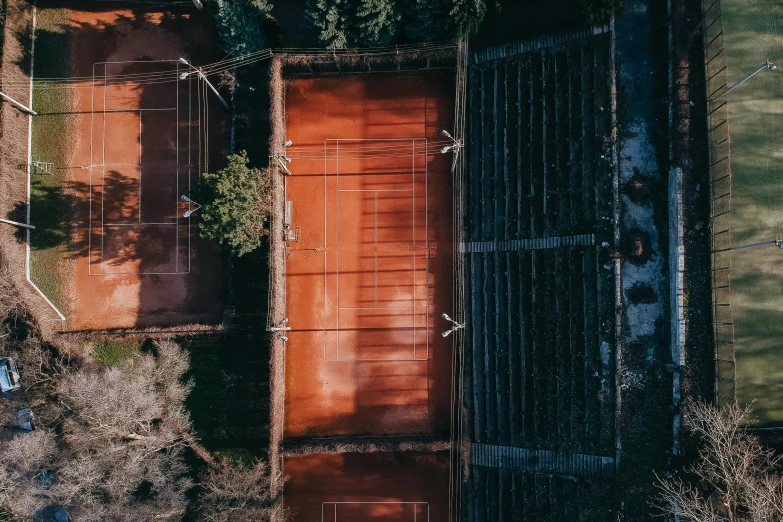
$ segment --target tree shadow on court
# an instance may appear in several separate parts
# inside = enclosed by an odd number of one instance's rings
[[[72,217],[75,209],[81,197],[86,197],[89,189],[87,185],[79,182],[69,182],[65,190],[60,186],[43,186],[37,185],[31,190],[30,201],[30,224],[37,228],[30,230],[30,245],[32,250],[43,250],[60,247],[64,247],[69,254],[73,256],[85,255],[86,251],[86,240],[82,241],[79,237],[78,231],[80,227],[80,222]],[[8,219],[27,223],[27,204],[19,201],[9,213]],[[18,242],[25,242],[27,238],[27,230],[19,228],[16,232],[15,236]]]

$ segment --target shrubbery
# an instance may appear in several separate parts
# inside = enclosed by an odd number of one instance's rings
[[[241,256],[254,250],[260,246],[262,239],[267,233],[267,225],[271,201],[271,184],[268,174],[258,169],[249,167],[247,153],[243,151],[238,154],[228,156],[228,166],[217,172],[203,174],[196,191],[198,201],[205,206],[201,211],[200,233],[202,237],[216,241],[226,247],[234,255]]]

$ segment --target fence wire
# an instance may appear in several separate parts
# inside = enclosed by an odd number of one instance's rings
[[[454,138],[463,145],[456,160],[453,181],[453,216],[454,228],[453,233],[454,309],[456,321],[466,324],[464,297],[465,277],[464,261],[466,253],[460,253],[459,245],[465,242],[464,212],[465,174],[466,157],[464,145],[468,63],[468,42],[462,41],[457,45],[456,68],[456,89],[454,131]],[[450,515],[449,520],[455,522],[461,521],[461,494],[463,483],[468,478],[461,475],[465,465],[464,459],[468,457],[462,453],[464,396],[462,384],[465,343],[465,328],[454,332],[453,351],[453,369],[451,447]]]
[[[730,220],[732,178],[731,174],[727,87],[727,63],[720,0],[703,0],[702,5],[703,42],[705,65],[707,106],[710,197],[712,316],[715,347],[715,394],[718,405],[735,401],[735,361],[734,328],[731,309],[730,276],[732,242]]]

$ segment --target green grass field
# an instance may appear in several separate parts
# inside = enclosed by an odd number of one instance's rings
[[[67,192],[66,187],[69,144],[68,136],[72,133],[72,116],[68,114],[72,90],[67,87],[44,87],[34,79],[46,77],[64,77],[70,75],[68,38],[66,28],[70,11],[66,9],[45,9],[37,10],[36,37],[34,55],[33,107],[40,115],[33,118],[32,133],[32,158],[54,163],[53,175],[32,174],[31,179],[31,221],[37,228],[31,232],[31,247],[30,274],[33,281],[61,311],[65,312],[61,275],[62,263],[69,254],[72,229],[74,222],[72,215],[72,197]]]
[[[733,246],[783,238],[783,32],[783,4],[776,0],[721,0],[728,68],[728,84],[732,85],[753,71],[767,59],[781,67],[776,71],[763,71],[729,93],[729,114],[732,179],[731,224]],[[761,425],[783,425],[783,251],[770,245],[732,252],[731,287],[731,300],[734,323],[737,367],[736,376],[737,400],[743,405],[751,403]]]

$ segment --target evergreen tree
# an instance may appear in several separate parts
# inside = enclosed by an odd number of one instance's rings
[[[216,241],[226,246],[231,253],[239,257],[254,250],[260,246],[264,235],[268,233],[267,226],[271,203],[271,182],[267,173],[248,166],[248,158],[245,150],[237,154],[228,156],[228,165],[223,169],[214,173],[204,173],[196,188],[195,195],[204,206],[200,213],[201,220],[199,224],[201,237]]]
[[[362,0],[357,12],[357,24],[358,38],[360,45],[371,47],[376,46],[385,46],[392,43],[398,31],[398,25],[401,19],[395,0]]]
[[[313,32],[314,39],[328,49],[342,49],[348,47],[351,39],[352,26],[351,22],[352,16],[351,0],[307,0],[305,15],[308,24]]]
[[[403,33],[410,42],[425,42],[443,39],[447,35],[449,28],[449,9],[450,0],[405,0]]]
[[[456,28],[457,32],[460,36],[466,37],[478,31],[479,26],[483,20],[486,13],[486,7],[485,0],[453,0],[453,5],[450,12],[450,16]]]
[[[257,18],[249,11],[249,7],[245,0],[215,0],[211,2],[216,27],[223,43],[224,50],[230,54],[237,56],[261,50],[266,46]]]

